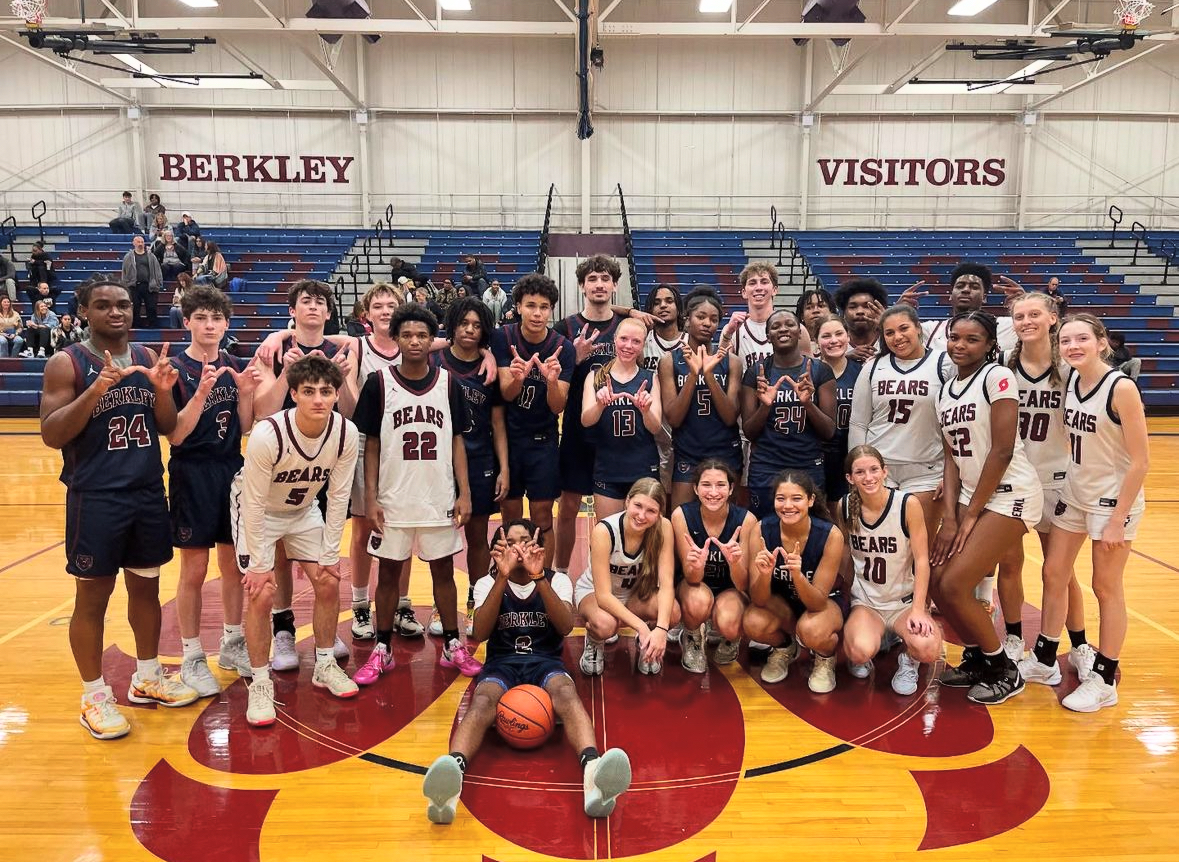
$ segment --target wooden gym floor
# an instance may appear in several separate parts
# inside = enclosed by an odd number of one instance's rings
[[[580,773],[560,734],[535,754],[510,753],[492,734],[472,765],[455,825],[429,825],[420,791],[422,768],[444,751],[468,682],[436,666],[436,642],[397,642],[398,670],[346,703],[310,687],[308,656],[310,595],[305,581],[296,584],[302,670],[277,676],[281,723],[264,731],[245,726],[243,684],[225,673],[223,694],[181,710],[127,708],[134,731],[119,742],[93,741],[77,723],[79,685],[66,638],[74,586],[63,568],[63,488],[56,479],[61,455],[42,446],[32,420],[0,420],[4,451],[3,528],[0,562],[0,831],[6,861],[251,860],[491,860],[590,859],[635,856],[671,862],[776,860],[787,856],[851,859],[1174,860],[1179,823],[1179,687],[1172,672],[1179,664],[1179,504],[1179,420],[1152,420],[1152,465],[1147,485],[1148,512],[1125,579],[1130,621],[1118,707],[1092,715],[1069,714],[1057,702],[1076,683],[1070,672],[1057,692],[1040,686],[993,710],[967,704],[963,692],[929,685],[927,668],[915,698],[898,698],[888,686],[895,657],[883,658],[869,681],[854,681],[841,666],[835,693],[814,697],[805,687],[805,660],[779,686],[763,687],[742,663],[692,676],[680,669],[674,646],[662,678],[642,678],[632,672],[628,639],[609,650],[606,675],[592,684],[574,673],[602,744],[624,746],[634,763],[635,783],[608,822],[593,824],[580,814]],[[106,674],[123,700],[134,652],[121,588],[108,614]],[[1027,538],[1025,631],[1034,638],[1038,597],[1038,544]],[[219,615],[216,583],[205,589],[205,646],[215,654]],[[162,656],[180,653],[174,613],[166,605]],[[429,579],[423,571],[412,589],[421,618],[429,612]],[[175,561],[163,572],[163,598],[171,602],[178,577]],[[1086,586],[1088,632],[1096,639],[1096,602]],[[1087,586],[1091,567],[1083,556],[1077,571]],[[582,641],[574,636],[566,654],[575,661]],[[341,632],[346,637],[348,614],[342,597]]]

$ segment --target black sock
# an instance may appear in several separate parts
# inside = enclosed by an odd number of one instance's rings
[[[993,653],[982,652],[981,657],[983,664],[988,672],[996,674],[1002,674],[1006,669],[1010,661],[1001,647]]]
[[[960,666],[977,663],[981,660],[981,649],[976,645],[965,645],[963,651]]]
[[[1022,640],[1023,635],[1022,628],[1022,620],[1014,622],[1006,622],[1005,625],[1006,634],[1010,636],[1014,636]]]
[[[444,644],[449,645],[453,639],[461,641],[458,630],[457,629],[451,630],[444,630],[443,635],[443,640]]]
[[[295,634],[295,627],[293,610],[287,610],[276,614],[272,614],[272,626],[274,634],[285,631],[293,635]]]
[[[598,749],[593,745],[582,750],[579,755],[579,765],[583,768],[591,761],[599,758],[600,756]]]
[[[1085,629],[1083,628],[1079,630],[1068,630],[1068,635],[1071,643],[1071,647],[1075,649],[1087,643]]]
[[[393,636],[394,629],[382,630],[384,629],[378,629],[377,634],[377,642],[391,651],[391,643]]]
[[[474,585],[470,584],[468,591],[467,600],[468,607],[472,607],[474,604]]]
[[[1093,672],[1101,676],[1101,677],[1107,685],[1115,685],[1115,676],[1119,662],[1117,659],[1110,659],[1098,651],[1095,660],[1093,668]]]
[[[1059,640],[1049,638],[1040,633],[1037,638],[1033,651],[1035,657],[1038,662],[1046,666],[1050,667],[1055,665],[1057,661],[1057,653],[1059,645]]]
[[[466,756],[458,752],[451,752],[449,755],[457,761],[461,771],[465,774],[468,764]]]

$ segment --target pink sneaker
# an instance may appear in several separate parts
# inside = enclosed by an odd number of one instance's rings
[[[457,668],[463,676],[474,677],[481,671],[482,665],[469,654],[465,646],[457,640],[452,640],[444,649],[439,665],[445,668]]]
[[[352,678],[358,685],[368,685],[376,682],[382,674],[391,671],[395,666],[395,661],[391,653],[387,652],[383,645],[378,645],[373,650],[365,664],[357,670]]]

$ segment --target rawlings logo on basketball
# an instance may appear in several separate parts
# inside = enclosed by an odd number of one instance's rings
[[[77,568],[82,571],[87,571],[91,569],[94,561],[92,555],[78,555],[75,560]]]
[[[514,715],[506,714],[502,717],[498,719],[498,725],[499,729],[502,733],[516,735],[521,735],[532,730],[533,726],[531,722],[523,720]]]

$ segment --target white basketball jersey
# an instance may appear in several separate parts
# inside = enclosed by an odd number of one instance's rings
[[[598,522],[607,528],[611,542],[609,561],[612,594],[625,604],[637,581],[643,559],[643,552],[641,548],[633,558],[625,552],[622,522],[625,513],[618,513],[604,518]],[[593,579],[592,568],[587,568],[579,580],[578,592],[593,591]],[[659,529],[658,523],[651,529]]]
[[[944,351],[947,344],[947,327],[949,318],[942,320],[928,320],[922,322],[925,348]],[[1014,349],[1018,339],[1011,318],[1007,316],[996,316],[998,350],[1006,352]]]
[[[732,350],[742,359],[743,369],[748,369],[761,359],[773,353],[773,347],[768,340],[765,321],[758,322],[748,318],[739,326],[733,342]]]
[[[1023,443],[1026,456],[1036,471],[1044,490],[1060,489],[1065,479],[1069,461],[1068,437],[1064,424],[1064,403],[1066,384],[1071,368],[1062,361],[1058,367],[1061,383],[1052,384],[1050,366],[1038,378],[1032,378],[1018,362],[1013,370],[1019,389],[1020,410],[1019,419],[1019,436]]]
[[[871,395],[871,413],[865,442],[879,450],[887,464],[936,464],[943,460],[943,452],[937,414],[937,396],[943,381],[948,375],[944,368],[946,357],[942,352],[927,350],[922,358],[914,360],[899,360],[893,355],[876,356],[857,380],[856,386],[869,386]]]
[[[682,333],[676,338],[669,341],[662,338],[653,330],[647,334],[641,364],[642,368],[653,372],[657,371],[659,362],[663,355],[686,341],[686,333]]]
[[[1013,372],[1006,367],[991,363],[986,363],[966,380],[950,379],[942,387],[938,408],[942,431],[958,469],[960,480],[959,502],[968,504],[972,498],[992,443],[991,434],[991,404],[999,400],[1010,399],[1018,402],[1019,392]],[[1013,456],[994,494],[1011,494],[1018,497],[1037,497],[1041,495],[1038,476],[1025,455],[1023,443],[1016,433]]]
[[[1123,479],[1130,466],[1130,457],[1126,449],[1121,422],[1113,413],[1113,392],[1118,380],[1127,379],[1125,374],[1111,368],[1088,395],[1082,396],[1079,374],[1073,373],[1066,385],[1064,425],[1069,438],[1070,463],[1067,476],[1060,495],[1066,503],[1086,512],[1107,513],[1116,507]],[[1129,511],[1131,515],[1141,513],[1145,507],[1144,491],[1141,487]]]
[[[279,517],[291,516],[316,504],[316,497],[327,483],[346,446],[348,430],[355,427],[333,410],[323,433],[319,438],[307,438],[298,430],[295,420],[296,409],[291,408],[260,420],[251,434],[250,441],[255,447],[266,446],[278,449],[272,465],[255,464],[249,459],[234,478],[235,493],[239,493],[243,482],[250,480],[245,471],[263,470],[269,465],[268,486],[265,502],[266,514]]]
[[[456,497],[453,463],[453,442],[456,431],[451,413],[449,387],[454,384],[448,371],[441,368],[431,369],[437,375],[427,390],[419,393],[408,387],[395,369],[387,368],[377,372],[382,385],[384,410],[381,421],[378,502],[384,512],[386,525],[390,527],[427,527],[451,525]]]
[[[392,357],[379,351],[374,344],[371,336],[365,336],[357,339],[358,355],[358,382],[361,387],[372,373],[387,367],[395,367],[400,365],[402,358],[398,351]]]
[[[846,496],[842,502],[844,520],[847,525],[849,546],[855,575],[852,586],[852,598],[874,609],[884,611],[894,610],[911,604],[915,579],[914,560],[905,517],[905,508],[909,495],[893,489],[883,512],[874,523],[868,524],[861,513],[858,524],[848,523],[849,517]]]

